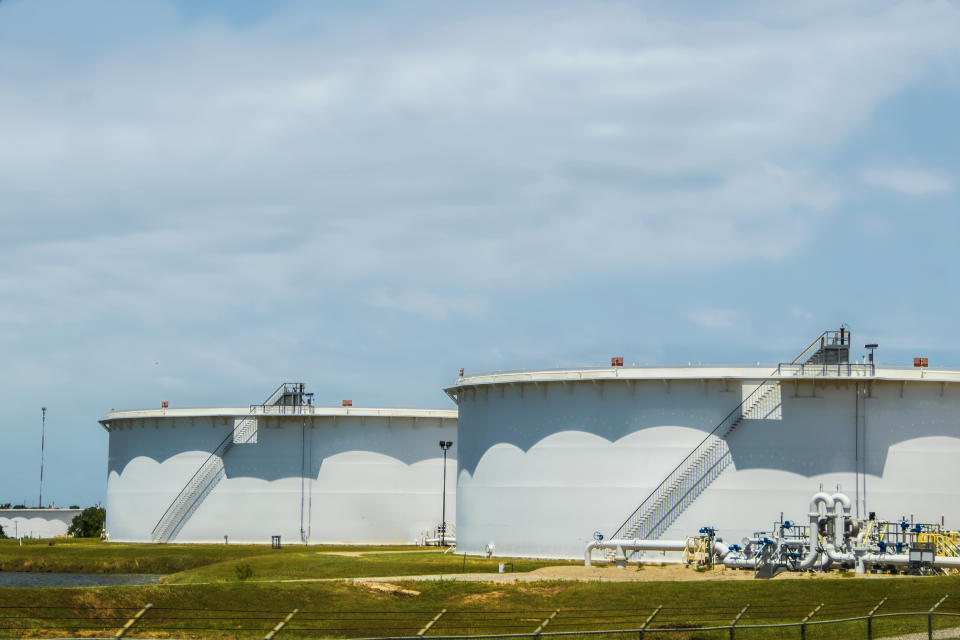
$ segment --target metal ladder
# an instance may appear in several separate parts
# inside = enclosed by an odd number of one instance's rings
[[[761,383],[708,434],[673,470],[661,483],[634,511],[610,538],[615,539],[657,539],[679,516],[732,462],[731,454],[725,440],[745,419],[765,419],[779,412],[779,382],[766,380]],[[612,556],[612,551],[608,551],[606,556]]]
[[[211,453],[185,485],[167,508],[151,532],[152,542],[167,542],[175,538],[181,529],[225,475],[223,459],[235,444],[242,444],[251,440],[256,431],[250,428],[251,422],[257,414],[264,413],[263,407],[279,402],[292,383],[284,383],[261,405],[252,405],[249,414],[240,421],[236,421],[232,430]]]
[[[725,439],[746,419],[776,419],[780,417],[780,383],[773,378],[778,374],[779,367],[764,380],[707,435],[647,497],[612,535],[610,539],[657,539],[679,516],[733,461]],[[827,344],[849,343],[851,335],[845,326],[839,332],[824,331],[790,363],[796,364],[813,351],[817,353]],[[605,554],[608,560],[612,559],[614,551],[608,550]]]

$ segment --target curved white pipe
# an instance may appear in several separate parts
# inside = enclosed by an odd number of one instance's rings
[[[718,541],[714,541],[714,553],[725,566],[733,568],[756,568],[756,560],[741,557],[737,555],[728,557],[731,552],[730,548],[725,543]]]
[[[812,496],[810,503],[810,512],[818,511],[818,504],[823,503],[828,511],[834,507],[835,498],[824,492],[818,492]]]
[[[811,498],[808,516],[810,520],[807,555],[801,562],[791,568],[805,570],[817,565],[822,569],[828,568],[831,563],[852,564],[862,571],[863,566],[876,564],[909,565],[911,561],[908,554],[883,554],[841,551],[845,542],[845,519],[851,514],[851,501],[845,494],[837,493],[832,495],[819,491]],[[611,540],[590,542],[585,549],[585,566],[591,566],[591,552],[595,549],[615,549],[637,551],[684,551],[687,547],[687,541],[667,540],[613,539]],[[720,541],[714,541],[714,556],[727,567],[756,569],[758,558],[746,558],[730,550],[729,546]],[[825,542],[821,550],[819,543],[819,524],[822,504],[826,516],[833,510],[834,524],[833,542]],[[934,559],[933,565],[939,567],[960,568],[960,558],[940,557]]]
[[[847,496],[841,493],[837,493],[830,497],[835,501],[834,532],[834,544],[838,547],[843,547],[845,529],[844,524],[844,518],[850,515],[851,509],[851,501]]]
[[[618,549],[636,551],[684,551],[687,547],[687,541],[667,540],[621,539],[609,539],[611,540],[594,541],[587,544],[584,557],[585,562],[585,566],[591,566],[591,552],[595,549]]]
[[[818,492],[812,496],[808,513],[809,521],[808,553],[802,561],[798,564],[798,568],[804,570],[811,568],[817,561],[820,556],[819,545],[819,532],[820,504],[824,504],[826,513],[837,504],[836,498],[842,494],[836,494],[832,496],[824,492]],[[849,500],[844,496],[841,497],[849,504]]]

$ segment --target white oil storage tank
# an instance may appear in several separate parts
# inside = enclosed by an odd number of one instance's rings
[[[366,408],[349,406],[315,407],[301,383],[285,383],[263,404],[237,408],[168,408],[112,412],[100,422],[110,435],[105,529],[111,540],[149,542],[221,542],[269,543],[278,535],[283,543],[410,543],[435,535],[445,504],[449,530],[455,518],[456,410]],[[446,456],[437,442],[454,442]]]
[[[853,499],[853,516],[866,519],[871,512],[960,528],[960,375],[959,370],[874,365],[873,361],[850,362],[849,330],[825,332],[793,362],[767,366],[624,367],[618,357],[607,367],[463,375],[446,391],[459,405],[459,469],[457,493],[458,550],[466,552],[548,557],[582,557],[585,545],[596,538],[684,539],[709,526],[730,543],[768,529],[788,505],[800,505],[785,518],[806,519],[803,507],[814,490],[843,491]]]

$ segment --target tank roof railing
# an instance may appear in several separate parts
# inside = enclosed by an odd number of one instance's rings
[[[279,404],[265,405],[250,405],[250,416],[263,415],[290,415],[315,414],[315,407],[307,404]]]
[[[301,382],[284,382],[263,403],[250,405],[250,414],[257,414],[278,413],[283,414],[288,413],[287,407],[291,409],[290,413],[301,413],[308,407],[312,409],[314,394],[305,392],[305,384]]]
[[[722,364],[711,363],[663,364],[650,364],[638,365],[634,364],[623,366],[577,366],[507,369],[497,370],[486,370],[464,375],[460,378],[467,378],[547,372],[555,373],[570,372],[588,372],[633,369],[649,369],[649,370],[678,368],[689,369],[701,368],[705,369],[730,368],[757,368],[766,369],[777,366],[777,363],[756,363]]]
[[[847,362],[834,364],[816,363],[780,363],[777,368],[777,376],[812,377],[837,376],[855,377],[873,377],[876,373],[875,363],[854,363]]]
[[[742,367],[747,368],[760,367],[764,368],[775,366],[779,368],[799,364],[801,360],[812,352],[827,346],[834,347],[851,346],[852,340],[852,334],[849,327],[844,325],[838,330],[827,330],[818,335],[793,361],[786,363],[765,364],[759,362],[747,364],[713,364],[693,363],[681,364],[631,365],[624,367],[602,366],[564,366],[552,367],[485,370],[460,376],[460,379],[467,378],[533,373],[536,372],[587,372],[626,368],[635,369],[694,368],[733,368]]]

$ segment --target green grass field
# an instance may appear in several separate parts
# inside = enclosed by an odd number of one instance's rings
[[[51,541],[25,539],[21,547],[16,540],[0,540],[0,570],[72,573],[128,573],[167,574],[205,566],[220,562],[266,555],[275,558],[304,552],[304,545],[286,546],[277,551],[263,545],[166,545],[105,543],[98,540],[59,538]],[[416,549],[418,547],[376,546],[331,546],[310,546],[311,551],[362,551]]]
[[[799,620],[822,601],[827,603],[818,616],[825,619],[866,614],[881,598],[888,597],[886,612],[926,610],[945,593],[960,592],[960,578],[942,578],[745,582],[617,583],[548,581],[522,584],[500,584],[442,581],[397,583],[419,595],[385,594],[355,583],[253,583],[237,581],[206,585],[162,585],[146,587],[67,589],[33,589],[4,589],[1,609],[13,636],[54,631],[73,633],[112,632],[146,602],[155,606],[138,624],[134,635],[183,635],[189,637],[259,637],[294,608],[302,610],[280,637],[369,637],[413,634],[443,609],[449,611],[431,631],[432,635],[479,633],[530,633],[555,610],[561,610],[548,629],[552,631],[634,628],[658,605],[664,606],[655,626],[673,628],[728,623],[745,604],[752,605],[741,622],[745,625]],[[876,620],[874,630],[878,638],[926,628],[923,620],[892,620]],[[808,629],[807,638],[865,637],[864,622],[837,627]],[[740,631],[739,638],[799,638],[796,628],[784,633]],[[682,636],[693,638],[728,637],[726,632],[719,634],[702,633]],[[960,599],[944,605],[946,611],[960,612]]]
[[[655,607],[664,606],[652,627],[662,629],[727,624],[747,604],[751,605],[740,624],[798,621],[820,603],[826,603],[817,620],[863,615],[883,598],[889,598],[880,612],[928,610],[943,594],[954,594],[940,609],[960,614],[960,577],[819,579],[616,583],[543,581],[524,583],[502,583],[451,581],[393,581],[408,592],[392,592],[353,582],[264,582],[268,580],[426,574],[460,572],[465,559],[436,551],[389,549],[389,553],[369,553],[355,557],[320,553],[324,548],[289,547],[281,550],[233,545],[118,545],[76,541],[55,544],[0,545],[3,567],[32,560],[31,566],[73,571],[77,567],[97,567],[105,571],[127,566],[168,573],[162,585],[88,588],[0,589],[0,637],[51,637],[65,634],[110,636],[135,612],[148,602],[154,605],[128,637],[259,638],[294,608],[301,610],[277,638],[410,636],[443,610],[448,610],[426,636],[477,633],[531,633],[550,615],[559,610],[545,631],[572,631],[638,627]],[[874,637],[889,637],[926,628],[926,619],[876,619]],[[806,638],[865,638],[865,622],[826,627],[809,627]],[[798,629],[739,631],[736,638],[800,638]],[[466,558],[466,571],[493,571],[500,559]],[[646,636],[650,638],[728,638],[729,632],[700,632]],[[515,571],[528,571],[553,562],[515,560]],[[960,626],[959,620],[937,620],[937,626]]]
[[[228,560],[166,576],[162,582],[180,584],[237,581],[239,575],[246,575],[244,579],[252,581],[286,579],[319,579],[386,576],[432,575],[438,574],[496,572],[502,560],[441,554],[437,551],[382,553],[370,553],[354,557],[349,557],[310,550],[276,555],[269,552],[236,560]],[[514,572],[527,572],[541,567],[557,565],[561,562],[517,559],[512,561]]]

